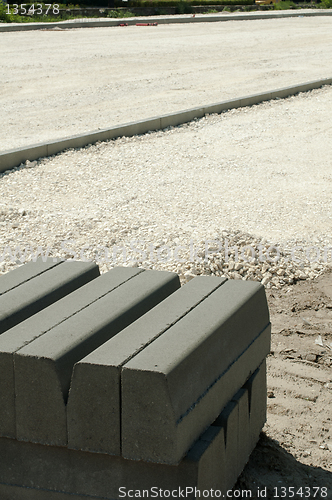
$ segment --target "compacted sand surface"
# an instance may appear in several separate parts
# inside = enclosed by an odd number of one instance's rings
[[[147,27],[137,26],[82,29],[31,31],[0,33],[0,107],[1,111],[0,130],[0,151],[63,137],[180,110],[316,79],[331,77],[332,43],[332,17],[302,17],[295,18],[186,24],[173,24]]]

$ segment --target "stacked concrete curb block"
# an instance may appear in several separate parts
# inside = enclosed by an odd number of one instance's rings
[[[70,448],[117,455],[121,455],[120,429],[121,425],[120,393],[121,389],[121,377],[123,368],[128,362],[180,320],[227,280],[214,277],[199,277],[177,291],[135,322],[76,364],[74,368],[68,404],[68,440]]]
[[[195,489],[200,491],[200,499],[203,491],[214,489],[221,492],[221,497],[232,487],[245,465],[251,452],[259,437],[256,431],[255,443],[246,451],[242,446],[248,441],[241,441],[244,435],[252,435],[251,423],[255,420],[248,418],[248,389],[244,388],[226,407],[216,420],[200,437],[191,448],[184,459],[176,466],[140,461],[127,460],[118,456],[72,450],[66,447],[46,446],[4,438],[0,438],[0,494],[2,500],[39,500],[101,499],[111,500],[120,498],[128,491],[147,490],[155,495],[160,489],[182,491],[189,500],[199,497]],[[262,391],[260,397],[260,406],[266,404],[266,394]],[[265,368],[262,364],[258,370],[261,379],[265,377]],[[260,422],[261,428],[265,420]]]
[[[184,490],[187,498],[198,498],[197,490],[219,490],[221,496],[234,485],[258,439],[266,418],[266,357],[270,348],[270,322],[264,287],[256,282],[229,281],[215,277],[197,277],[181,288],[177,274],[133,268],[116,268],[101,276],[96,276],[67,295],[8,329],[0,337],[0,498],[14,500],[88,498],[114,500],[123,497],[125,491],[147,489],[161,497],[159,490]],[[42,273],[51,277],[52,266],[46,263],[33,274],[30,264],[21,269],[22,276],[6,277],[0,287],[4,295],[25,285],[24,280],[33,281]],[[83,263],[85,269],[95,269],[96,265]],[[57,267],[76,267],[75,262]]]
[[[182,459],[192,444],[199,436],[217,417],[225,405],[242,386],[250,375],[268,354],[270,346],[269,316],[263,287],[258,282],[243,282],[236,280],[230,280],[217,289],[182,319],[124,365],[121,378],[122,390],[122,453],[125,458],[165,463],[175,465]]]
[[[91,263],[74,262],[72,266],[64,262],[53,263],[53,259],[47,259],[46,263],[36,263],[35,275],[28,278],[29,271],[24,271],[21,282],[17,283],[22,268],[17,269],[13,278],[13,286],[10,285],[9,278],[5,280],[4,289],[0,296],[0,334],[53,303],[89,281],[99,275],[99,269],[95,264]],[[34,265],[33,262],[27,266],[31,269]]]
[[[178,277],[173,273],[137,270],[130,270],[133,276],[114,288],[109,292],[78,311],[74,309],[74,313],[64,321],[50,328],[48,318],[44,319],[47,325],[41,324],[37,315],[38,325],[44,333],[14,352],[16,431],[16,439],[53,445],[67,446],[66,407],[72,369],[76,362],[103,343],[166,297],[180,286]],[[83,291],[78,292],[67,299],[75,307],[78,294],[81,299]],[[61,315],[62,304],[55,304]],[[98,283],[92,281],[91,286],[98,289]],[[12,338],[12,331],[7,336]]]
[[[159,116],[101,130],[94,131],[53,141],[5,151],[0,153],[0,172],[16,167],[28,160],[32,161],[59,153],[70,148],[80,148],[101,141],[105,141],[124,136],[130,137],[136,135],[144,134],[150,131],[161,130],[171,126],[176,126],[190,121],[196,118],[201,118],[208,114],[219,113],[231,109],[253,105],[262,102],[273,99],[286,97],[318,88],[323,86],[332,84],[332,78],[325,78],[303,83],[256,94],[250,95],[195,108],[188,109],[166,115]]]

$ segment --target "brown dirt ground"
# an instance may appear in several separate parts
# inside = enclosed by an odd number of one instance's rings
[[[235,487],[239,489],[251,489],[253,498],[257,498],[257,488],[267,488],[267,498],[277,498],[274,488],[278,487],[278,495],[282,498],[292,498],[292,490],[281,490],[282,486],[287,488],[294,487],[296,491],[303,487],[303,498],[324,498],[325,490],[314,491],[314,487],[327,487],[327,498],[332,498],[332,437],[331,432],[332,382],[332,269],[313,281],[301,281],[291,287],[290,291],[280,290],[267,290],[272,326],[272,338],[271,353],[268,359],[268,378],[267,421],[260,438],[259,442]],[[315,343],[320,335],[324,347]],[[302,498],[300,494],[296,494],[293,498]]]

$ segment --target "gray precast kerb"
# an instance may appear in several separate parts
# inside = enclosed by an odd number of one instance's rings
[[[195,278],[175,292],[159,304],[90,354],[78,362],[74,367],[67,407],[68,431],[68,444],[69,448],[117,455],[121,455],[121,403],[120,399],[121,385],[121,371],[124,364],[163,334],[226,281],[224,278],[202,276]]]
[[[138,274],[108,294],[102,297],[18,351],[14,355],[16,430],[17,439],[52,445],[67,446],[67,426],[66,405],[73,366],[78,361],[115,335],[179,288],[180,284],[179,278],[175,273],[147,270]]]
[[[74,261],[69,263],[63,262],[59,265],[49,267],[44,272],[40,273],[28,280],[24,280],[20,285],[7,291],[0,296],[0,335],[20,322],[37,313],[54,302],[69,294],[76,289],[85,284],[99,275],[99,268],[95,263],[89,262],[90,263]]]
[[[41,274],[55,266],[60,264],[60,261],[54,262],[53,258],[41,259],[39,256],[35,261],[31,261],[23,265],[18,267],[11,271],[0,276],[0,296],[5,293]]]
[[[176,465],[183,457],[191,445],[216,417],[231,398],[241,387],[269,352],[270,346],[270,325],[268,308],[264,288],[260,283],[230,280],[216,290],[179,321],[124,365],[121,373],[122,431],[122,455],[128,459],[149,461]]]
[[[265,378],[265,364],[263,364],[248,385],[231,398],[233,402],[226,406],[216,420],[199,438],[192,446],[184,459],[176,467],[167,465],[128,460],[121,457],[98,453],[92,453],[73,450],[63,447],[46,446],[4,438],[0,438],[0,499],[40,500],[53,499],[65,500],[89,498],[93,499],[100,498],[111,500],[120,499],[124,491],[149,489],[176,490],[188,488],[186,498],[194,499],[195,486],[201,493],[201,499],[204,490],[220,490],[221,498],[225,497],[248,460],[248,455],[253,449],[265,420],[259,419],[260,429],[256,418],[254,404],[261,408],[266,407],[266,393],[257,381]],[[253,437],[248,450],[245,435]],[[249,392],[255,400],[248,405]],[[249,407],[253,418],[248,419]],[[228,460],[232,460],[232,469]]]
[[[144,134],[150,131],[160,130],[172,126],[176,126],[204,116],[213,113],[220,113],[230,109],[252,105],[269,100],[278,98],[282,98],[294,95],[300,92],[304,92],[324,86],[332,84],[332,78],[324,78],[290,86],[237,98],[216,103],[184,110],[169,114],[129,123],[105,129],[72,136],[52,141],[14,149],[0,153],[0,172],[4,171],[17,167],[28,160],[32,161],[59,153],[70,148],[80,148],[101,141],[105,141],[124,136],[130,137],[136,135]]]
[[[144,270],[121,267],[117,267],[89,282],[53,304],[0,335],[0,436],[16,438],[15,409],[14,360],[13,355],[22,348],[85,308],[89,305],[118,287]],[[19,269],[27,275],[29,270],[33,269],[33,265],[28,264]],[[4,276],[16,275],[14,271]]]

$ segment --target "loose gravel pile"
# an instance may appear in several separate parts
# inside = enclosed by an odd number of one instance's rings
[[[150,269],[164,269],[178,272],[183,283],[196,275],[209,274],[237,279],[259,280],[269,288],[291,285],[298,280],[317,277],[332,262],[331,209],[332,171],[330,152],[332,121],[332,88],[327,86],[318,90],[206,117],[181,126],[130,138],[121,138],[75,150],[71,149],[57,155],[26,164],[0,175],[0,273],[4,273],[35,256],[39,252],[58,258],[92,259],[98,262],[103,272],[117,265],[138,266]]]

